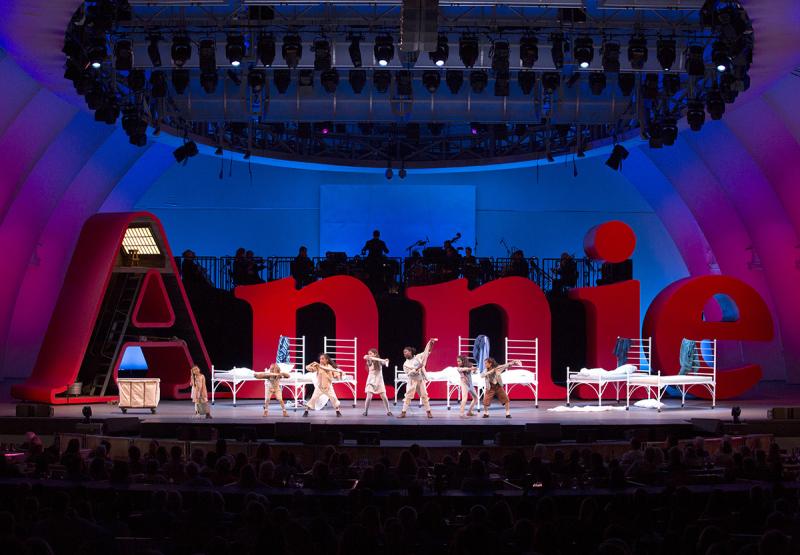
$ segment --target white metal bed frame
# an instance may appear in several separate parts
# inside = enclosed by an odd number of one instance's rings
[[[656,400],[660,403],[668,387],[672,386],[677,388],[681,394],[681,408],[685,406],[686,395],[689,389],[698,386],[704,387],[712,397],[712,410],[716,405],[717,349],[717,339],[710,340],[694,340],[695,345],[691,368],[687,374],[663,376],[660,371],[655,375],[650,374],[632,375],[627,382],[626,389],[626,411],[630,406],[631,394],[638,389],[645,389],[649,399],[653,393]],[[703,345],[705,341],[711,341],[711,352],[706,356],[703,352]],[[660,404],[657,411],[661,412]]]
[[[357,407],[357,390],[358,384],[357,380],[358,354],[358,342],[357,338],[348,339],[336,338],[328,338],[327,335],[324,339],[324,347],[323,352],[329,354],[335,361],[339,369],[342,373],[342,378],[333,382],[336,384],[342,384],[353,394],[353,407]]]
[[[578,386],[585,385],[597,394],[598,406],[602,406],[603,394],[609,385],[613,385],[616,395],[616,403],[620,402],[620,392],[623,387],[627,387],[629,375],[597,376],[588,376],[580,371],[572,371],[567,366],[567,394],[566,405],[570,406],[571,395]],[[626,364],[632,364],[636,366],[636,372],[650,375],[651,371],[652,339],[648,338],[630,338],[631,343],[626,354],[627,358]]]
[[[533,373],[533,381],[529,383],[513,383],[505,385],[506,392],[510,394],[514,387],[519,386],[527,387],[534,394],[535,408],[539,407],[538,398],[538,372],[539,364],[538,337],[533,339],[510,339],[506,336],[505,340],[506,354],[506,361],[519,360],[521,365],[513,367],[513,370],[524,370]]]

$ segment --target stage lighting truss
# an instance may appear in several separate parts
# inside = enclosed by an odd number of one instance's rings
[[[589,4],[579,0],[524,0],[512,9],[484,0],[439,2],[438,30],[403,44],[399,9],[375,9],[375,5],[400,6],[402,0],[340,0],[328,1],[289,0],[269,5],[269,19],[263,17],[260,0],[104,0],[111,5],[130,6],[130,16],[94,22],[97,11],[78,8],[64,36],[65,74],[100,122],[114,123],[120,115],[131,144],[146,145],[148,126],[238,152],[329,157],[366,163],[400,156],[408,163],[443,163],[509,155],[554,156],[642,132],[656,148],[674,143],[680,118],[687,117],[691,129],[699,129],[705,120],[723,118],[726,106],[748,87],[754,42],[751,22],[739,2],[604,0]],[[361,148],[336,147],[336,137],[352,134],[356,122],[371,126],[370,134],[361,134]],[[313,141],[317,122],[333,118],[323,152],[303,141]],[[543,132],[528,121],[549,123],[549,141],[537,140]],[[480,124],[477,136],[463,127],[464,120]],[[414,126],[399,139],[390,130]],[[578,11],[531,9],[545,7],[582,8]],[[492,12],[475,8],[492,5]],[[417,145],[404,151],[404,142]],[[571,137],[572,143],[554,137]]]

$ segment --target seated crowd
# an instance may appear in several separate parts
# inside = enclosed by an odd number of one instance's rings
[[[62,450],[29,440],[25,462],[17,466],[0,457],[0,539],[7,553],[35,554],[88,553],[210,553],[217,554],[294,553],[498,553],[639,554],[671,553],[691,555],[786,554],[799,552],[800,514],[796,489],[784,480],[783,460],[778,446],[734,446],[725,440],[715,454],[706,452],[702,438],[682,446],[669,439],[663,447],[643,446],[634,439],[625,455],[608,461],[593,449],[551,450],[540,444],[529,459],[521,448],[493,458],[491,450],[456,450],[433,461],[426,448],[413,444],[394,461],[385,456],[355,463],[347,448],[324,447],[316,460],[302,460],[291,447],[260,443],[252,456],[233,454],[224,439],[208,452],[195,448],[186,459],[180,446],[168,450],[153,440],[145,453],[131,445],[126,453],[112,453],[110,443],[101,443],[87,454],[73,438]],[[725,482],[703,490],[703,470],[721,469]]]

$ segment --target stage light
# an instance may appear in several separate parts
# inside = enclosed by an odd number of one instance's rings
[[[447,70],[445,76],[445,80],[448,88],[451,94],[457,94],[460,90],[463,84],[464,79],[462,71],[458,70]]]
[[[633,92],[635,85],[635,74],[631,73],[620,73],[618,76],[618,85],[623,96],[631,96]]]
[[[387,168],[385,172],[385,176],[387,180],[391,180],[393,176],[393,172],[391,162],[391,160],[387,160]]]
[[[89,419],[91,418],[93,413],[92,410],[91,406],[84,406],[82,409],[82,414],[84,418],[86,423],[88,423]]]
[[[339,82],[339,76],[338,72],[335,68],[331,68],[326,70],[321,73],[320,79],[322,86],[325,91],[330,94],[335,92]]]
[[[151,90],[151,96],[154,98],[163,98],[167,96],[167,80],[163,71],[152,71],[150,78]]]
[[[662,128],[658,122],[651,122],[648,131],[648,139],[649,147],[658,149],[663,147],[663,139]]]
[[[140,69],[135,70],[131,70],[128,75],[127,82],[129,88],[133,91],[137,92],[141,91],[145,88],[146,82],[146,77],[144,71]]]
[[[676,94],[680,89],[680,76],[676,73],[672,73],[663,75],[662,80],[662,86],[666,94],[672,96]]]
[[[260,63],[266,67],[272,66],[276,53],[276,49],[274,37],[270,34],[260,34],[257,40],[257,55]]]
[[[353,69],[349,71],[348,80],[350,84],[352,91],[356,94],[360,94],[363,90],[365,86],[366,82],[366,70],[360,69]]]
[[[521,90],[524,95],[530,95],[536,82],[536,73],[532,71],[523,70],[518,72],[518,82]]]
[[[662,141],[665,146],[670,146],[674,145],[678,132],[677,121],[673,118],[667,118],[663,120],[662,126]]]
[[[173,69],[171,75],[172,84],[174,89],[177,94],[182,95],[186,90],[189,84],[190,80],[190,75],[189,70],[183,69]]]
[[[538,60],[538,40],[535,36],[527,35],[520,38],[520,63],[522,67],[528,68],[532,68]]]
[[[622,166],[622,162],[628,157],[629,153],[627,149],[623,145],[616,144],[613,149],[608,159],[605,163],[607,166],[616,171],[620,170]]]
[[[676,41],[672,39],[659,39],[657,42],[657,58],[661,67],[665,71],[670,71],[676,59]]]
[[[658,96],[658,75],[654,73],[648,73],[645,77],[643,84],[642,91],[642,98],[649,100],[655,100]]]
[[[470,74],[470,85],[473,92],[477,94],[481,94],[484,90],[488,83],[488,74],[484,71],[472,71]]]
[[[647,41],[645,37],[641,35],[636,35],[630,39],[628,46],[628,57],[630,65],[633,69],[642,70],[648,59],[648,52]]]
[[[332,60],[331,50],[329,41],[324,39],[319,39],[314,41],[312,49],[314,53],[314,69],[317,71],[323,71],[331,68]]]
[[[407,175],[407,172],[405,168],[401,164],[401,167],[398,173],[399,178],[401,179],[405,179]]]
[[[149,42],[147,50],[149,59],[150,59],[152,66],[157,68],[162,66],[162,62],[159,45],[159,36],[152,36],[149,38]]]
[[[104,37],[99,37],[92,40],[88,52],[88,57],[91,67],[95,69],[98,69],[102,67],[102,63],[107,59],[107,54],[106,43]]]
[[[375,70],[373,74],[373,85],[377,93],[386,93],[391,83],[391,73],[387,70]]]
[[[173,151],[173,155],[177,162],[180,163],[186,162],[188,159],[198,154],[198,147],[194,141],[189,141],[178,147]]]
[[[108,99],[95,111],[95,120],[112,126],[116,121],[120,112],[119,107],[113,99]]]
[[[717,90],[712,90],[707,93],[706,102],[706,108],[712,120],[716,121],[721,120],[723,115],[725,112],[725,103],[719,91]]]
[[[397,94],[403,96],[410,96],[412,93],[412,78],[410,70],[401,70],[396,72],[396,78]]]
[[[200,72],[204,74],[216,73],[217,66],[216,65],[216,46],[214,41],[210,39],[204,39],[199,42],[198,51]]]
[[[459,38],[459,56],[465,67],[472,68],[476,63],[480,53],[480,48],[478,38],[471,35],[466,35]]]
[[[510,92],[510,85],[509,74],[506,70],[506,72],[500,72],[496,75],[495,80],[494,91],[494,95],[500,97],[505,97],[509,96]]]
[[[509,71],[510,64],[509,60],[510,56],[510,47],[508,41],[495,41],[493,44],[490,52],[492,60],[492,69],[495,74],[506,73]]]
[[[362,67],[362,56],[360,48],[360,37],[352,37],[348,50],[351,61],[354,67],[358,68]]]
[[[114,45],[115,67],[116,70],[125,71],[130,71],[133,66],[133,57],[132,44],[130,40],[120,40]]]
[[[583,70],[589,68],[594,56],[593,39],[587,36],[582,36],[575,39],[574,44],[573,52],[575,60]]]
[[[319,133],[323,135],[327,135],[331,133],[333,126],[331,122],[322,122],[315,125]]]
[[[174,36],[171,47],[171,56],[173,65],[177,67],[182,67],[191,58],[192,52],[192,48],[190,40],[187,36]]]
[[[480,123],[475,122],[471,122],[470,125],[470,134],[473,136],[478,136],[483,130],[483,125]]]
[[[247,54],[244,38],[241,34],[227,35],[226,48],[226,56],[230,64],[234,67],[238,67]]]
[[[553,33],[551,36],[551,55],[554,66],[557,70],[563,68],[564,62],[565,42],[563,33]]]
[[[422,73],[422,82],[425,87],[429,93],[434,94],[438,89],[440,85],[441,78],[438,71],[429,70]]]
[[[248,73],[247,79],[249,88],[255,93],[260,93],[265,85],[266,79],[266,74],[264,70],[258,69],[251,69]]]
[[[313,83],[314,79],[313,70],[309,69],[302,69],[298,71],[297,82],[299,87],[313,87]]]
[[[439,34],[437,42],[437,46],[434,51],[429,53],[429,58],[438,67],[442,67],[446,64],[449,54],[448,36],[444,34]]]
[[[206,93],[207,94],[213,94],[216,90],[218,82],[218,75],[216,71],[210,73],[201,73],[200,80],[201,86]]]
[[[620,44],[617,42],[607,41],[603,43],[602,50],[602,66],[605,71],[613,73],[618,73],[620,70]]]
[[[597,96],[601,94],[605,88],[607,80],[605,74],[600,72],[590,74],[588,79],[589,83],[589,87],[593,95]]]
[[[722,73],[730,69],[731,62],[729,49],[726,45],[719,41],[715,41],[712,45],[712,62],[717,71]]]
[[[293,69],[297,67],[302,57],[302,42],[300,36],[296,35],[286,35],[283,40],[282,49],[282,56],[288,67]]]
[[[251,157],[251,151],[248,149],[244,151],[243,156],[243,160],[249,160]]]
[[[218,146],[215,151],[215,155],[219,156],[223,155],[224,151],[222,147],[223,146]]]
[[[702,46],[698,45],[690,45],[686,52],[684,66],[689,76],[702,77],[705,75],[705,63],[703,58],[704,50]]]
[[[692,100],[688,102],[687,115],[687,121],[690,127],[694,131],[700,131],[705,121],[705,110],[702,101],[698,100]]]
[[[554,72],[545,72],[542,76],[542,86],[546,92],[551,93],[555,91],[560,85],[560,73]]]
[[[378,64],[383,67],[388,66],[394,56],[394,46],[392,37],[388,35],[376,36],[373,50],[375,59]]]

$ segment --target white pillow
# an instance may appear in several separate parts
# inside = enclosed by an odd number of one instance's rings
[[[616,369],[616,370],[621,373],[626,373],[628,374],[633,373],[638,371],[638,369],[636,365],[632,364],[625,364],[620,366]]]
[[[281,372],[289,373],[293,371],[294,369],[294,364],[290,363],[277,363],[279,367]]]

